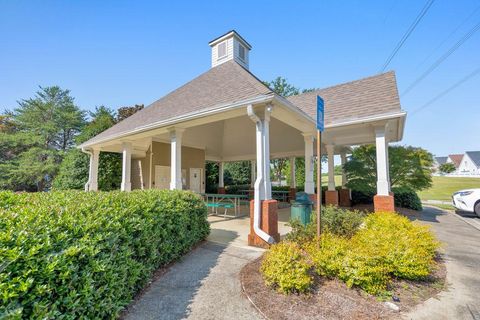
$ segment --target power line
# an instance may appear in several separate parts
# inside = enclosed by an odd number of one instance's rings
[[[438,59],[419,77],[401,94],[404,96],[408,93],[432,72],[452,54],[462,45],[473,35],[480,29],[480,21],[471,29],[457,42],[444,54]]]
[[[380,69],[379,73],[380,73],[384,72],[387,67],[400,49],[415,29],[419,23],[425,15],[431,6],[433,4],[434,0],[428,0],[425,5],[422,9],[419,14],[407,30],[396,46],[393,51],[387,59],[386,61]]]
[[[450,39],[465,23],[469,20],[480,10],[480,6],[478,6],[458,25],[457,26],[447,37],[443,39],[441,43],[432,50],[428,55],[417,67],[417,69],[421,67],[432,55]]]
[[[410,117],[411,116],[420,111],[426,108],[431,105],[435,102],[455,89],[475,76],[480,73],[480,67],[479,67],[469,74],[460,80],[450,87],[443,91],[432,99],[420,107],[409,113]]]

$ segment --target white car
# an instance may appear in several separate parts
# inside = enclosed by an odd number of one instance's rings
[[[461,190],[453,194],[452,198],[454,207],[460,210],[470,212],[475,212],[480,218],[480,189],[470,189],[466,190]]]

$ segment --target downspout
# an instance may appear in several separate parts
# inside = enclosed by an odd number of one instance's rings
[[[87,182],[84,187],[85,192],[86,191],[89,191],[90,187],[90,173],[91,167],[90,169],[91,164],[91,160],[93,156],[93,153],[85,148],[86,147],[82,147],[81,150],[83,152],[89,155],[90,156],[89,161],[90,165],[89,166],[89,176]]]
[[[252,105],[248,105],[247,110],[248,116],[255,122],[256,126],[256,139],[257,147],[256,145],[257,163],[257,177],[255,181],[254,188],[254,216],[253,227],[255,234],[256,234],[265,241],[270,244],[272,244],[276,241],[270,235],[265,232],[260,228],[261,216],[261,209],[260,188],[264,183],[264,172],[263,174],[264,161],[257,161],[263,158],[263,145],[262,140],[264,133],[264,127],[262,121],[255,113]]]

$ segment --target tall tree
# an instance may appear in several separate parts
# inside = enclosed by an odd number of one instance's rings
[[[117,122],[119,122],[129,117],[144,108],[144,105],[142,104],[136,104],[133,106],[127,106],[118,108],[117,112],[116,121]]]
[[[57,86],[41,88],[33,98],[25,99],[20,101],[18,107],[1,119],[2,136],[0,140],[0,149],[8,150],[0,160],[0,166],[2,170],[2,176],[0,180],[1,187],[16,190],[43,191],[49,188],[52,180],[55,176],[66,150],[73,146],[74,139],[85,123],[84,114],[75,104],[68,90],[63,90]]]
[[[389,146],[389,159],[390,181],[392,187],[406,187],[416,191],[422,190],[431,186],[432,182],[431,173],[432,175],[433,156],[427,151],[421,148],[409,146]],[[351,160],[347,162],[344,166],[348,181],[347,186],[355,190],[370,192],[374,192],[376,188],[377,175],[376,162],[376,150],[374,145],[365,145],[355,148],[352,152]]]
[[[53,188],[58,190],[73,189],[83,189],[88,178],[89,164],[89,156],[80,150],[75,148],[70,150],[66,155],[60,167],[59,172],[53,183]],[[120,188],[121,176],[121,156],[117,153],[101,152],[99,162],[99,175],[98,177],[99,189],[104,191],[113,190]],[[75,141],[79,144],[84,142],[114,125],[116,123],[114,111],[110,109],[102,106],[96,108],[94,112],[90,112],[91,121],[86,125]]]
[[[284,97],[286,97],[294,95],[298,95],[300,93],[300,89],[288,83],[286,79],[282,77],[278,76],[278,77],[271,81],[264,81],[264,84],[268,86],[272,90],[276,93]]]
[[[30,132],[41,137],[44,143],[46,148],[65,151],[73,146],[75,137],[80,131],[85,123],[85,113],[74,104],[74,98],[70,96],[70,90],[63,90],[56,85],[51,87],[41,87],[34,97],[19,102],[19,106],[14,110],[13,117],[20,130]]]

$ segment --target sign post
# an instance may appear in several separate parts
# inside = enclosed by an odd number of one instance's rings
[[[321,134],[324,130],[324,101],[321,97],[317,95],[317,119],[316,123],[317,131],[317,187],[317,203],[316,207],[317,225],[317,236],[320,237],[321,233],[321,204],[322,200],[321,175]]]

